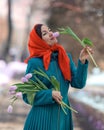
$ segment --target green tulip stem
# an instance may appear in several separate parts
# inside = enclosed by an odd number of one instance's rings
[[[94,64],[97,68],[98,66],[95,61],[89,50],[87,48],[87,51]]]
[[[82,45],[82,47],[84,47],[85,49],[86,46],[82,40],[80,40],[80,39],[72,30],[72,29],[68,27],[69,28],[63,29],[65,28],[60,28],[59,31],[60,34],[69,34],[70,35]],[[87,48],[87,51],[95,66],[98,67],[92,55]]]

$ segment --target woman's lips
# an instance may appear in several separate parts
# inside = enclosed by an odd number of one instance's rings
[[[50,40],[54,40],[56,38],[52,37]]]

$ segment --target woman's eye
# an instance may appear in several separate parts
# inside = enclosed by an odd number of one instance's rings
[[[46,32],[42,34],[44,35],[43,36],[47,34]]]
[[[43,36],[48,35],[46,34],[52,31],[51,29],[46,30],[48,31],[43,31],[43,35],[42,33]]]

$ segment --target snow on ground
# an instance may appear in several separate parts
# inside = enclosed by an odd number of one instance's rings
[[[28,64],[26,64],[22,62],[17,61],[13,61],[9,63],[8,63],[6,71],[6,73],[9,77],[13,78],[13,75],[14,77],[17,73],[17,75],[20,74],[25,73],[27,65]]]
[[[88,75],[87,84],[85,85],[92,86],[92,85],[95,86],[103,86],[104,88],[104,71],[100,71],[100,69],[98,68],[94,68],[92,71],[92,72],[93,73]]]
[[[81,91],[72,93],[71,96],[71,97],[84,103],[92,107],[93,108],[98,110],[104,113],[104,97],[102,97],[99,95],[94,96],[94,97],[90,94],[89,93],[82,90]]]
[[[26,70],[27,64],[21,62],[15,61],[13,61],[7,64],[5,61],[1,60],[0,61],[0,85],[3,85],[8,84],[13,77],[16,77],[17,74],[17,76],[23,74],[24,74]]]

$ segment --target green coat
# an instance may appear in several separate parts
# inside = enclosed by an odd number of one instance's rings
[[[72,115],[70,110],[67,110],[67,115],[63,112],[60,106],[61,105],[58,105],[52,97],[52,86],[47,80],[43,79],[41,79],[43,83],[45,83],[49,89],[47,90],[42,90],[38,92],[37,93],[35,97],[33,105],[28,115],[24,126],[24,130],[73,130]],[[60,70],[58,63],[58,54],[57,52],[53,52],[51,58],[51,63],[50,61],[49,69],[46,71],[45,71],[42,58],[32,58],[29,60],[26,72],[26,74],[29,73],[33,72],[34,69],[38,69],[39,68],[46,72],[49,76],[50,76],[54,75],[60,83],[60,88],[61,94],[63,98],[63,101],[69,105],[70,104],[68,98],[68,90],[70,85],[73,87],[78,88],[80,89],[84,87],[86,82],[88,65],[88,61],[84,64],[81,63],[79,59],[78,62],[78,67],[76,68],[74,63],[72,59],[70,54],[68,54],[68,56],[70,59],[70,64],[71,68],[72,78],[71,82],[64,80],[64,78]],[[27,97],[24,93],[23,98],[23,100],[28,104]]]

